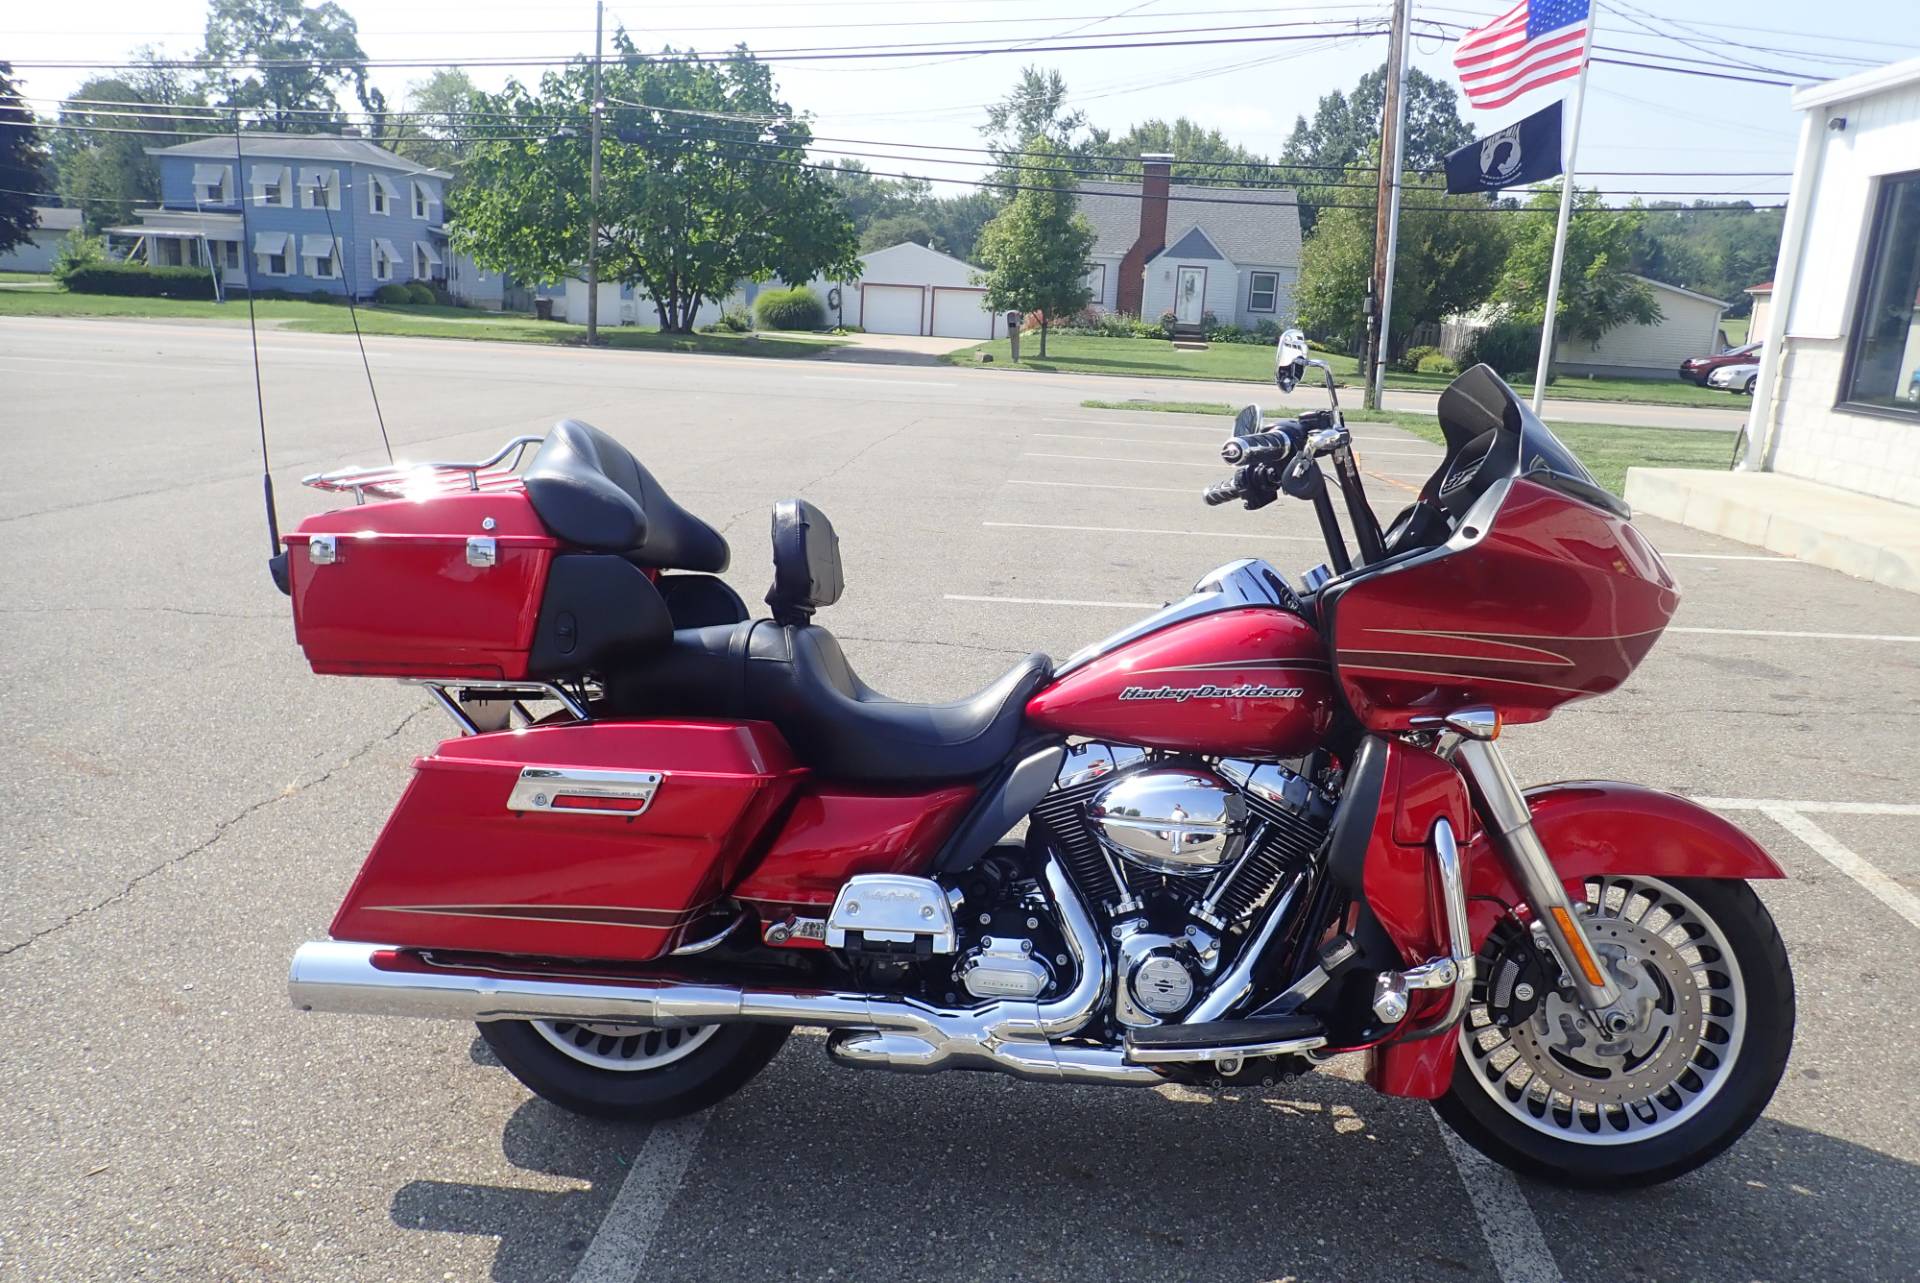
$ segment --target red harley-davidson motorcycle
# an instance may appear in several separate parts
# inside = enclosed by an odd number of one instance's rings
[[[1290,390],[1312,364],[1326,377],[1330,408],[1268,423],[1250,406],[1221,452],[1235,471],[1204,497],[1259,508],[1284,493],[1314,505],[1330,557],[1297,587],[1264,561],[1240,560],[1206,575],[1187,597],[1058,664],[1036,653],[973,697],[931,706],[890,700],[864,684],[816,613],[843,592],[835,534],[823,514],[799,499],[774,506],[770,618],[755,619],[722,579],[729,547],[610,436],[571,420],[480,463],[355,470],[307,479],[359,502],[303,522],[273,565],[315,672],[400,678],[430,690],[464,732],[423,758],[323,940],[298,949],[289,982],[299,1009],[474,1020],[503,1065],[540,1096],[582,1114],[655,1120],[711,1106],[766,1066],[795,1025],[826,1026],[833,1060],[913,1072],[979,1068],[1050,1082],[1255,1087],[1358,1051],[1378,1091],[1429,1100],[1467,1142],[1512,1168],[1576,1185],[1651,1183],[1691,1170],[1735,1141],[1770,1100],[1790,1051],[1795,995],[1781,936],[1746,881],[1784,874],[1740,829],[1680,797],[1618,782],[1519,787],[1495,747],[1501,730],[1619,687],[1657,640],[1679,601],[1674,579],[1626,512],[1488,367],[1469,369],[1439,400],[1447,454],[1414,503],[1382,529],[1368,505],[1329,373],[1292,331],[1280,341],[1276,382]]]

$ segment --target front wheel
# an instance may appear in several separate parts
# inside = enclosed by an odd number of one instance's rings
[[[569,1112],[624,1121],[661,1121],[706,1109],[744,1085],[774,1057],[789,1035],[786,1027],[736,1024],[676,1028],[554,1021],[492,1021],[479,1024],[480,1033],[503,1066],[534,1093]]]
[[[1442,1119],[1474,1148],[1508,1167],[1556,1183],[1585,1187],[1653,1184],[1679,1176],[1712,1159],[1738,1139],[1763,1111],[1783,1074],[1792,1040],[1796,1004],[1790,967],[1778,929],[1754,892],[1744,882],[1614,876],[1588,878],[1584,911],[1590,937],[1634,1017],[1631,1027],[1613,1036],[1598,1030],[1521,929],[1496,930],[1481,955],[1473,996],[1459,1033],[1459,1052],[1449,1093],[1435,1104]]]

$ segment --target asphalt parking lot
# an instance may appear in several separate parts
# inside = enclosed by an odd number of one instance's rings
[[[1920,1130],[1911,1003],[1920,986],[1920,599],[1651,520],[1686,595],[1677,623],[1625,690],[1510,736],[1521,778],[1622,777],[1713,800],[1773,851],[1792,877],[1760,888],[1790,945],[1801,1004],[1796,1050],[1776,1101],[1741,1145],[1701,1171],[1652,1192],[1576,1195],[1525,1183],[1452,1146],[1425,1105],[1373,1096],[1341,1064],[1275,1093],[1228,1097],[1026,1085],[983,1076],[898,1077],[830,1067],[815,1036],[797,1035],[766,1074],[706,1116],[653,1130],[589,1124],[529,1098],[461,1025],[301,1016],[287,1007],[284,966],[296,944],[319,935],[404,782],[409,760],[452,730],[416,688],[310,675],[268,576],[245,332],[133,323],[0,320],[0,676],[7,851],[0,900],[0,1280],[356,1280],[871,1279],[1591,1280],[1910,1279],[1920,1274]],[[837,524],[849,589],[823,616],[870,684],[904,698],[948,698],[976,688],[1033,648],[1062,656],[1175,595],[1211,566],[1249,554],[1297,571],[1322,557],[1305,508],[1205,509],[1220,421],[1081,409],[1102,380],[961,370],[578,352],[388,339],[367,343],[396,454],[460,459],[571,414],[615,433],[734,544],[733,583],[751,603],[766,591],[768,505],[804,494]],[[285,521],[324,505],[300,474],[379,456],[378,435],[351,339],[263,335],[264,389]],[[1431,468],[1435,449],[1390,428],[1362,425],[1362,459],[1379,508]]]

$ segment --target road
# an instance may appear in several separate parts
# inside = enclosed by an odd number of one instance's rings
[[[1229,1097],[1026,1085],[979,1075],[896,1077],[829,1066],[816,1036],[796,1035],[765,1074],[706,1116],[659,1129],[589,1124],[529,1098],[461,1025],[296,1015],[285,1000],[285,960],[325,925],[419,755],[451,730],[415,687],[310,675],[266,571],[252,377],[244,332],[135,323],[0,321],[0,658],[8,854],[0,879],[0,1280],[1048,1279],[1583,1280],[1912,1279],[1920,1266],[1920,1127],[1912,1076],[1920,919],[1920,599],[1652,520],[1642,528],[1668,554],[1686,595],[1675,627],[1623,690],[1507,738],[1521,778],[1618,777],[1720,800],[1791,875],[1760,889],[1792,950],[1801,1002],[1796,1050],[1777,1099],[1743,1143],[1703,1170],[1653,1192],[1577,1195],[1526,1183],[1450,1147],[1426,1106],[1372,1095],[1342,1062],[1284,1089]],[[946,698],[977,688],[1033,648],[1063,656],[1241,554],[1297,568],[1319,559],[1306,511],[1203,508],[1218,421],[1081,410],[1081,384],[1055,378],[381,339],[366,344],[396,454],[459,459],[572,414],[614,432],[734,543],[733,583],[751,603],[765,592],[769,503],[801,493],[831,514],[843,542],[848,592],[823,616],[870,684],[903,698]],[[285,523],[323,506],[301,473],[378,456],[379,438],[351,338],[263,335],[263,384]],[[1435,451],[1402,432],[1366,425],[1361,452],[1378,493],[1423,477]]]

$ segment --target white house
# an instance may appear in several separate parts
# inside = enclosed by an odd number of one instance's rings
[[[1078,207],[1097,233],[1088,273],[1096,311],[1118,311],[1152,321],[1171,311],[1180,324],[1198,325],[1209,312],[1220,322],[1251,328],[1266,320],[1284,326],[1293,318],[1292,292],[1298,277],[1301,241],[1296,195],[1287,189],[1242,189],[1170,183],[1171,155],[1142,155],[1143,178],[1140,184],[1085,183],[1078,188]]]
[[[1614,327],[1593,342],[1576,339],[1556,340],[1555,369],[1563,374],[1605,377],[1672,378],[1686,359],[1719,352],[1723,347],[1720,325],[1728,303],[1681,287],[1642,277],[1651,289],[1660,311],[1659,319],[1645,324],[1629,323]]]
[[[839,283],[818,279],[810,284],[827,303],[829,324],[857,326],[870,333],[989,339],[1004,334],[1004,320],[985,306],[985,288],[974,281],[982,269],[957,258],[909,240],[860,256],[861,272],[855,280]],[[748,286],[745,295],[747,303],[768,286]]]
[[[1763,335],[1757,323],[1749,338],[1765,341],[1749,424],[1746,468],[1784,473],[1909,504],[1920,504],[1920,58],[1798,90],[1791,101],[1803,115],[1798,155]]]
[[[0,254],[0,270],[31,272],[51,272],[61,240],[81,227],[81,210],[48,206],[34,206],[39,222],[27,240]]]

